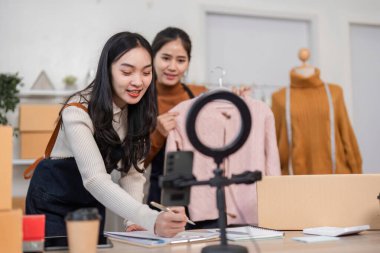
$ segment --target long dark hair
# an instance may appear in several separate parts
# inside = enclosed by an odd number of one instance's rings
[[[139,168],[138,163],[143,160],[150,150],[150,133],[156,128],[157,106],[155,90],[155,74],[153,73],[152,80],[145,94],[137,104],[127,104],[128,113],[127,122],[124,122],[127,134],[124,140],[120,140],[119,136],[112,126],[113,116],[113,94],[112,87],[111,64],[116,61],[126,53],[132,49],[138,47],[143,47],[150,54],[153,65],[153,53],[149,43],[146,39],[137,33],[122,32],[114,35],[107,41],[101,53],[95,78],[84,90],[79,92],[82,98],[89,97],[88,106],[88,111],[94,127],[94,137],[101,153],[108,173],[115,169],[127,173],[132,165],[138,171],[143,173],[144,169]],[[117,163],[122,160],[122,167],[117,169]],[[70,97],[66,102],[70,100]]]
[[[190,62],[192,44],[189,35],[184,31],[178,28],[174,27],[167,27],[156,35],[152,43],[153,57],[155,57],[158,51],[166,44],[179,38],[181,41],[184,48],[187,53],[187,55]]]

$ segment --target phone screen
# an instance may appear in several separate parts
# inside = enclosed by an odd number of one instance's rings
[[[164,172],[165,175],[162,179],[173,177],[171,178],[179,177],[188,178],[192,178],[193,156],[193,151],[177,151],[175,152],[168,152],[165,159]],[[171,188],[162,186],[161,202],[163,205],[172,206],[187,206],[190,201],[190,187],[176,188]]]
[[[68,245],[67,236],[53,236],[49,237],[45,237],[44,247],[46,252],[47,251],[64,250],[68,249]],[[98,244],[97,248],[110,248],[113,246],[111,242],[108,238],[103,235],[99,236]]]

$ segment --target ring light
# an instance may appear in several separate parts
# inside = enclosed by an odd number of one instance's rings
[[[190,110],[187,117],[186,124],[186,129],[188,137],[190,141],[196,150],[205,155],[214,158],[215,162],[219,165],[221,164],[224,158],[230,155],[240,149],[247,139],[250,133],[252,123],[251,119],[251,115],[248,107],[244,101],[238,96],[228,91],[218,90],[214,90],[216,91],[211,91],[204,94],[195,101]],[[232,142],[221,148],[212,148],[205,145],[200,141],[197,135],[195,127],[196,121],[198,114],[203,107],[208,103],[215,100],[226,100],[230,102],[237,107],[241,117],[241,127],[239,132],[236,138]]]

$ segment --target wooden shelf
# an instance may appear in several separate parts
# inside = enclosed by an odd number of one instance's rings
[[[25,166],[30,165],[36,160],[34,159],[13,159],[13,165],[23,165]]]
[[[42,97],[67,97],[79,90],[21,90],[19,94],[17,95],[21,98],[25,98]]]

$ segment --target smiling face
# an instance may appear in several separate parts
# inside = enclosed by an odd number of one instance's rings
[[[153,75],[152,72],[152,64],[151,57],[147,50],[140,46],[132,49],[127,52],[111,65],[113,97],[113,101],[118,107],[122,108],[128,104],[135,104],[139,102],[145,93],[151,83]]]
[[[189,64],[189,57],[180,39],[177,39],[169,42],[163,46],[157,53],[154,59],[155,68],[157,76],[157,81],[162,84],[170,86],[174,85],[180,82],[185,72],[188,68]]]

